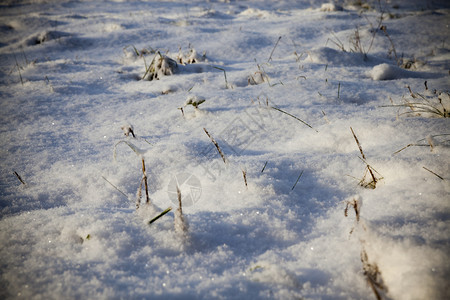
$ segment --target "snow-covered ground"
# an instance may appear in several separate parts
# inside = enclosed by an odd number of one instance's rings
[[[449,81],[450,58],[450,4],[445,0],[419,1],[240,1],[71,1],[9,0],[0,5],[0,162],[0,299],[377,299],[450,299],[450,171]],[[150,204],[146,204],[142,162],[145,166]],[[171,206],[172,210],[153,222],[149,221]],[[183,203],[181,215],[178,209],[179,194]]]

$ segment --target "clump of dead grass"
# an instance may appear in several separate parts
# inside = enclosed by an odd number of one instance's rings
[[[383,106],[381,107],[394,107],[398,108],[397,116],[414,116],[425,117],[450,118],[450,92],[443,92],[435,91],[431,92],[427,89],[426,93],[422,94],[417,92],[413,92],[410,86],[407,86],[409,92],[409,96],[407,99],[404,95],[402,98],[402,103]],[[425,84],[426,88],[428,86]]]
[[[176,61],[172,59],[167,56],[162,54],[158,50],[153,59],[148,67],[146,65],[146,71],[142,78],[142,79],[151,81],[160,79],[164,76],[172,75],[177,71],[178,65]]]

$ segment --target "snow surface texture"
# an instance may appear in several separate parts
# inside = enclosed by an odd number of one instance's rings
[[[168,1],[11,1],[2,1],[0,12],[1,169],[0,174],[0,299],[373,299],[377,296],[393,299],[449,299],[450,251],[449,121],[448,116],[450,9],[447,1],[380,1],[325,1],[191,1],[183,3]],[[145,177],[151,202],[145,205]],[[170,206],[173,210],[148,223]],[[145,80],[146,67],[154,80]],[[184,206],[179,210],[178,193]],[[364,152],[362,158],[355,136]]]

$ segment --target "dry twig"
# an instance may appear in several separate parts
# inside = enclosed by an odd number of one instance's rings
[[[366,163],[366,172],[368,171],[369,172],[372,179],[372,181],[366,184],[365,185],[364,180],[366,176],[366,173],[360,183],[360,185],[365,186],[363,187],[375,189],[376,185],[376,184],[378,181],[374,174],[374,171],[377,172],[367,163],[366,158],[363,151],[360,143],[357,137],[352,128],[351,126],[350,128],[351,130],[354,138],[358,146],[360,152],[362,156],[362,160]]]
[[[149,224],[151,224],[166,214],[171,211],[172,207],[170,207],[168,208],[149,221]]]
[[[377,300],[381,300],[382,296],[381,292],[387,291],[387,287],[385,286],[382,278],[381,273],[376,263],[369,263],[367,252],[363,249],[361,252],[361,260],[363,267],[364,275],[374,294]]]
[[[423,170],[424,169],[436,176],[442,180],[444,180],[444,178],[436,173],[427,168],[423,166]]]
[[[212,142],[215,146],[218,151],[224,162],[225,163],[226,163],[226,159],[221,149],[218,144],[215,140],[209,133],[206,129],[207,128],[203,128],[208,137],[210,138]]]
[[[19,174],[15,171],[14,172],[15,176],[17,177],[20,182],[24,185],[26,185],[26,184]]]

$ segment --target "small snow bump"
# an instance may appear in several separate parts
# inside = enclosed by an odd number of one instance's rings
[[[418,78],[425,77],[428,75],[425,73],[410,71],[403,69],[395,65],[390,64],[386,63],[382,63],[373,67],[373,68],[366,74],[374,80],[391,80],[405,78]]]
[[[396,67],[385,63],[375,66],[370,72],[370,77],[374,80],[390,80],[398,78],[400,78],[399,70],[400,69]]]
[[[329,12],[342,11],[343,9],[343,7],[339,5],[332,3],[325,3],[321,5],[320,11]]]

